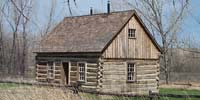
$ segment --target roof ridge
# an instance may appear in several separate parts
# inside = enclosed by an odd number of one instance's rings
[[[89,16],[87,17],[92,16],[105,15],[109,15],[117,13],[121,13],[130,12],[135,12],[135,10],[126,10],[122,11],[115,11],[108,13],[110,14],[103,12],[105,13],[98,13],[90,15],[91,14],[84,15],[70,16],[65,17],[64,19],[73,18],[81,17],[85,17]]]

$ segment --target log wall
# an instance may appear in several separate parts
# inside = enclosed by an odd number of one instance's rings
[[[101,92],[108,93],[124,94],[128,94],[143,95],[148,94],[149,90],[156,92],[158,92],[158,80],[159,70],[159,66],[156,60],[136,60],[122,61],[118,61],[115,60],[111,61],[105,61],[103,65],[103,79],[102,87],[100,90]],[[127,62],[134,62],[136,66],[136,81],[134,82],[128,82],[127,79]]]
[[[72,57],[74,58],[66,57],[62,57],[38,56],[37,58],[37,62],[38,62],[36,66],[36,79],[38,82],[53,83],[57,83],[67,85],[73,85],[73,84],[78,82],[79,81],[78,62],[85,62],[86,64],[86,80],[83,84],[82,82],[81,85],[80,89],[85,90],[93,91],[97,91],[98,79],[100,78],[98,78],[100,74],[98,73],[99,69],[99,59],[95,57],[94,58],[90,58]],[[47,76],[48,72],[48,64],[44,64],[48,62],[49,61],[51,61],[56,62],[55,67],[54,77],[50,82]],[[66,80],[66,76],[65,76],[63,67],[62,62],[68,62],[69,64],[69,76],[70,74],[69,80],[69,84],[65,84]],[[41,61],[45,63],[42,63],[43,65],[40,64]],[[60,64],[57,63],[60,62]]]

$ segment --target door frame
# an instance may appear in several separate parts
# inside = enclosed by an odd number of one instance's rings
[[[64,85],[70,85],[70,72],[72,71],[70,69],[71,69],[71,64],[70,61],[64,61],[62,62],[62,66],[64,71],[64,75],[65,75],[65,70],[64,70],[64,66],[63,65],[64,63],[68,63],[68,77],[67,78],[68,80],[66,80],[66,82],[64,83]],[[65,79],[66,79],[66,76],[65,76]],[[68,82],[67,82],[68,81]]]

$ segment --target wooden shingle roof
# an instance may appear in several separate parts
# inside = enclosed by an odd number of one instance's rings
[[[67,17],[52,30],[54,31],[51,32],[41,41],[39,49],[35,52],[48,52],[77,52],[102,52],[104,49],[108,44],[120,31],[130,19],[131,19],[135,12],[133,11],[125,11],[121,12],[114,12],[109,14],[105,13],[103,14],[87,15],[83,16]]]

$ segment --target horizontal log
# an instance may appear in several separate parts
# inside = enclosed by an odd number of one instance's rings
[[[137,73],[137,75],[142,75],[149,74],[153,74],[157,73],[157,70],[138,70]]]
[[[97,86],[97,82],[87,82],[83,85],[86,86]]]
[[[137,82],[140,83],[146,83],[144,82],[148,83],[153,82],[157,82],[156,79],[137,79]]]
[[[55,79],[61,79],[61,75],[57,76],[55,76]]]
[[[70,76],[77,76],[77,72],[70,72]]]
[[[96,89],[98,87],[94,86],[87,86],[83,85],[80,87],[85,88],[92,89]]]
[[[36,80],[40,82],[46,82],[47,80],[47,78],[36,77]]]
[[[70,77],[70,81],[75,82],[78,80],[77,77]]]
[[[97,82],[97,78],[88,78],[87,76],[87,82]]]
[[[87,69],[87,72],[91,72],[96,73],[98,72],[98,69],[94,68],[93,69],[89,68],[91,69]]]
[[[103,85],[103,89],[108,89],[116,91],[133,91],[131,92],[136,91],[140,91],[147,90],[145,91],[152,90],[156,90],[157,88],[157,86],[155,85],[148,85],[144,86],[146,85],[141,85],[133,84],[133,85],[119,84],[115,85],[117,84],[113,84],[111,85]]]
[[[54,83],[61,83],[61,79],[54,79]]]
[[[53,70],[56,72],[61,72],[61,70]]]
[[[143,84],[131,83],[127,83],[127,87],[132,88],[144,88],[157,87],[157,84]]]
[[[106,85],[119,84],[119,85],[122,84],[126,84],[126,80],[117,80],[119,81],[111,80],[103,80],[103,83],[101,84]]]
[[[38,70],[45,69],[43,70],[48,70],[48,68],[46,67],[37,67]]]
[[[35,65],[38,67],[36,68],[43,67],[47,67],[47,65],[37,65],[39,64]]]
[[[87,78],[91,78],[96,79],[98,77],[96,76],[87,76]]]
[[[48,74],[37,73],[36,75],[39,77],[46,77],[47,75]]]
[[[97,63],[87,63],[87,67],[97,67],[98,66]]]
[[[97,75],[97,73],[95,73],[87,72],[87,76],[92,76],[96,77]]]
[[[91,93],[96,93],[98,88],[96,87],[97,88],[84,87],[80,87],[79,90],[85,92],[83,91]]]
[[[36,74],[47,74],[47,70],[46,72],[42,71],[38,71],[40,72],[36,72]]]
[[[127,67],[126,69],[126,66],[113,66],[115,67],[104,66],[103,69],[103,71],[124,71],[122,70],[126,71]]]
[[[61,70],[63,68],[59,67],[56,67],[55,70]]]
[[[140,79],[141,80],[137,79],[136,83],[137,81],[137,84],[159,84],[157,83],[159,82],[154,79],[150,79],[147,81],[142,80]]]
[[[71,66],[71,71],[77,71],[78,70],[76,65],[76,67]]]
[[[117,62],[113,61],[113,62],[108,61],[108,63],[105,59],[104,64],[105,65],[125,65],[127,63],[125,62]]]
[[[53,73],[57,74],[61,74],[61,71],[56,71]]]
[[[47,69],[36,69],[36,71],[47,72]]]
[[[158,76],[158,74],[145,74],[143,75],[137,75],[136,78],[139,79],[156,79]]]
[[[139,70],[157,70],[158,68],[158,67],[154,65],[149,65],[151,66],[148,65],[146,66],[138,66],[136,67],[138,71]]]
[[[55,68],[61,68],[63,66],[55,66]]]
[[[109,75],[103,75],[103,79],[108,80],[126,80],[126,78],[127,80],[126,75],[119,75],[121,74],[117,75],[111,75],[113,74]]]
[[[122,71],[115,71],[112,70],[108,71],[103,71],[103,75],[106,75],[104,76],[109,75],[125,75],[126,77],[126,71],[120,70]]]

